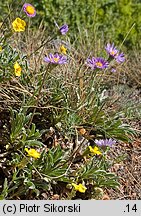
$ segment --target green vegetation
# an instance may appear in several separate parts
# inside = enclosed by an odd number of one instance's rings
[[[91,32],[92,37],[96,37],[95,33],[99,39],[100,36],[105,41],[116,41],[119,43],[123,42],[125,37],[132,27],[133,27],[130,33],[126,39],[124,44],[128,49],[132,49],[134,45],[138,47],[140,45],[139,40],[141,37],[140,29],[141,27],[141,15],[140,13],[141,9],[141,5],[139,1],[135,0],[103,0],[99,1],[95,0],[82,0],[84,1],[76,0],[70,0],[66,1],[60,0],[48,0],[43,0],[39,2],[35,0],[33,2],[37,7],[40,12],[41,10],[41,15],[44,15],[44,19],[51,28],[49,29],[54,28],[53,24],[55,20],[60,26],[62,22],[66,22],[70,27],[71,31],[70,35],[73,37],[77,34],[81,32],[82,36],[87,29],[90,35]]]
[[[124,43],[130,48],[139,40],[139,14],[134,12],[141,4],[128,1],[112,1],[99,3],[95,1],[51,1],[31,1],[37,10],[37,16],[32,5],[25,12],[22,8],[23,2],[8,1],[12,4],[1,2],[5,18],[1,17],[0,61],[0,136],[0,199],[53,199],[53,195],[58,195],[60,199],[102,199],[104,195],[104,189],[111,188],[116,190],[120,187],[119,179],[111,169],[118,159],[116,156],[110,157],[113,148],[121,143],[131,143],[137,134],[128,122],[128,117],[139,118],[139,107],[135,105],[134,101],[130,100],[128,104],[122,105],[124,99],[120,84],[127,76],[122,74],[126,67],[127,57],[122,53],[120,45],[113,55],[111,51],[106,52],[105,47],[108,41],[114,41],[116,45],[123,42],[128,32],[129,34]],[[67,22],[70,30],[62,34],[61,30],[55,25],[54,21],[60,26]],[[137,23],[131,31],[130,30],[136,19]],[[78,35],[83,29],[87,29],[83,34]],[[104,33],[104,40],[100,39]],[[94,39],[90,36],[95,33]],[[99,34],[102,35],[97,39]]]
[[[71,32],[68,34],[74,39],[75,35],[82,34],[78,37],[83,37],[87,30],[92,37],[99,37],[105,41],[117,41],[119,44],[122,43],[127,34],[131,30],[130,34],[129,34],[124,43],[127,49],[131,49],[135,46],[140,49],[140,43],[139,43],[141,36],[140,30],[141,26],[141,16],[140,12],[141,10],[141,6],[140,1],[136,0],[103,0],[99,1],[95,0],[82,0],[84,1],[76,0],[70,0],[66,1],[62,0],[41,0],[39,1],[33,0],[29,2],[34,4],[39,14],[34,22],[38,25],[39,21],[43,20],[47,27],[49,32],[52,32],[55,26],[54,22],[57,22],[59,26],[63,23],[67,23],[69,25]],[[13,4],[14,9],[14,14],[18,5],[22,5],[21,3],[14,1],[10,0],[8,1],[2,0],[0,4],[1,8],[1,13],[6,15],[9,11],[8,2]],[[2,14],[1,21],[3,18]]]

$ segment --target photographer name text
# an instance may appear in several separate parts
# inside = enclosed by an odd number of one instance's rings
[[[3,212],[5,215],[11,213],[11,214],[22,213],[39,213],[43,212],[50,213],[70,213],[68,212],[76,213],[80,213],[81,209],[80,204],[64,205],[59,205],[46,203],[42,205],[38,205],[36,204],[30,205],[23,203],[18,204],[14,204],[10,203],[12,204],[4,204],[3,207]]]

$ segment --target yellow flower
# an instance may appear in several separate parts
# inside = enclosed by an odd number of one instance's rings
[[[18,32],[25,31],[26,23],[25,21],[19,18],[16,18],[12,23],[12,24],[14,31]]]
[[[2,50],[2,46],[0,46],[0,53]]]
[[[22,69],[18,63],[17,61],[14,65],[15,73],[16,76],[21,76],[21,71]]]
[[[39,153],[34,149],[32,148],[28,150],[28,148],[25,148],[25,150],[28,154],[28,156],[35,158],[35,159],[40,158],[40,153]]]
[[[59,49],[59,50],[62,54],[66,54],[67,48],[65,48],[62,44]]]
[[[101,155],[102,154],[99,149],[99,148],[95,146],[93,149],[90,145],[89,148],[90,152],[97,155]]]
[[[78,185],[74,183],[72,183],[72,185],[76,191],[78,191],[82,193],[86,193],[84,192],[88,189],[83,185],[81,184]]]

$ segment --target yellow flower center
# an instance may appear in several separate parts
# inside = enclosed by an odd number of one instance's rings
[[[113,55],[116,53],[113,51],[111,51],[110,54]]]
[[[34,14],[35,10],[33,9],[35,8],[29,5],[26,7],[27,14],[28,12],[30,15]]]
[[[56,59],[54,56],[53,60],[57,63],[59,60],[58,56]]]
[[[96,62],[96,65],[100,67],[102,67],[102,63],[100,62]]]

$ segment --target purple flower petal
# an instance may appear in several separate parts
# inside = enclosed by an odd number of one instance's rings
[[[119,50],[114,46],[114,42],[113,44],[108,43],[106,47],[105,48],[110,57],[112,57],[119,63],[121,63],[125,61],[124,53],[119,53]]]
[[[62,35],[65,35],[68,31],[69,29],[67,24],[64,24],[64,25],[59,28],[61,29],[59,29]]]
[[[119,53],[121,54],[118,54],[115,56],[115,60],[119,63],[121,63],[125,61],[124,53]]]
[[[97,68],[96,67],[95,62],[95,58],[93,56],[92,59],[89,59],[89,57],[86,61],[87,66],[91,67],[93,69]]]
[[[96,139],[95,141],[96,145],[101,146],[107,146],[112,147],[112,144],[113,146],[116,142],[117,141],[113,140],[110,138],[111,139],[107,139],[103,140],[105,139],[98,140]]]
[[[115,70],[117,69],[113,68],[112,67],[111,72],[115,73],[117,71]]]
[[[107,52],[110,56],[115,57],[118,53],[119,52],[114,45],[113,43],[112,45],[108,43],[106,47],[105,48]]]

